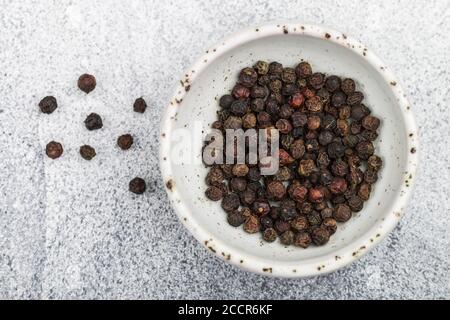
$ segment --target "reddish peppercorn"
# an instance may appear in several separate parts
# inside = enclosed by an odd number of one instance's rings
[[[290,106],[295,109],[297,109],[301,107],[305,100],[304,96],[300,93],[294,93],[296,94],[292,95],[289,101]]]
[[[309,190],[309,194],[308,198],[310,202],[315,203],[319,203],[323,201],[324,199],[324,195],[321,189],[317,188],[313,188]]]
[[[329,186],[331,193],[336,194],[340,194],[344,193],[347,189],[347,182],[344,178],[338,177],[334,177],[336,178],[333,178]]]

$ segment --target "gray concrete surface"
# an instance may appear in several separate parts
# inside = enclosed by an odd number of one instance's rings
[[[107,298],[193,298],[275,298],[279,299],[416,298],[450,298],[450,204],[449,195],[450,173],[449,83],[450,3],[446,1],[236,1],[0,1],[0,298],[10,299]],[[191,237],[178,221],[166,198],[157,164],[159,120],[180,73],[208,47],[221,38],[244,27],[268,21],[285,19],[328,25],[360,39],[381,56],[401,80],[414,109],[421,132],[422,164],[414,195],[405,216],[392,234],[375,250],[347,268],[326,276],[300,280],[270,279],[241,271],[214,258]],[[76,89],[76,79],[83,71],[97,75],[98,88],[88,97]],[[149,181],[151,190],[141,197],[133,196],[126,190],[129,177],[141,175]],[[100,132],[87,132],[81,121],[91,110],[103,114],[105,126]],[[48,93],[58,97],[60,108],[50,116],[38,113],[37,102]],[[129,131],[138,137],[135,147],[131,152],[120,152],[114,147],[116,136]],[[50,139],[61,141],[65,147],[64,156],[55,162],[45,158],[43,149]],[[78,156],[78,147],[86,142],[95,145],[99,156],[87,163]],[[132,101],[143,94],[151,106],[143,116],[131,112]]]

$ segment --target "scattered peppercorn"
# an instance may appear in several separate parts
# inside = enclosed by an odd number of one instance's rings
[[[118,146],[123,150],[127,150],[130,149],[133,143],[133,137],[129,134],[126,134],[119,136],[117,142]]]
[[[129,182],[129,190],[134,193],[137,194],[142,194],[145,192],[146,188],[146,184],[145,182],[142,178],[136,177]]]
[[[79,89],[88,94],[89,93],[95,89],[96,85],[96,80],[94,76],[89,74],[84,74],[80,76],[78,80],[78,85]]]
[[[253,66],[242,69],[232,90],[218,99],[220,109],[217,113],[217,120],[212,123],[211,127],[222,131],[226,129],[243,129],[250,139],[256,141],[260,138],[258,130],[263,129],[268,140],[275,129],[279,135],[279,146],[276,150],[280,167],[274,175],[264,176],[260,173],[267,163],[263,157],[256,162],[250,162],[256,153],[245,146],[245,162],[236,164],[238,145],[234,142],[224,142],[235,146],[234,151],[235,164],[212,165],[206,177],[207,189],[204,193],[209,200],[221,202],[221,206],[227,213],[227,222],[235,227],[242,226],[247,233],[261,233],[264,241],[273,242],[278,238],[282,244],[307,248],[312,244],[325,245],[337,230],[338,224],[348,221],[354,213],[361,211],[369,198],[373,184],[377,181],[383,162],[375,152],[375,142],[381,122],[364,103],[364,94],[358,90],[355,80],[313,71],[311,65],[304,61],[293,68],[284,66],[277,62],[258,61]],[[250,129],[256,129],[256,133],[251,133]]]
[[[62,155],[63,151],[63,148],[60,142],[50,141],[46,146],[46,153],[49,158],[54,159],[58,158]]]
[[[99,129],[103,127],[102,119],[99,115],[95,113],[92,113],[88,115],[84,122],[87,129],[91,131],[91,130],[95,130]]]
[[[46,96],[48,97],[44,97],[39,103],[39,107],[42,113],[50,114],[54,112],[56,109],[58,107],[56,98],[52,96]]]
[[[96,156],[96,152],[94,148],[88,145],[84,145],[80,147],[80,155],[86,160],[91,160]]]
[[[141,97],[137,99],[136,99],[133,105],[133,110],[136,112],[140,113],[144,113],[146,111],[147,105],[146,101]]]

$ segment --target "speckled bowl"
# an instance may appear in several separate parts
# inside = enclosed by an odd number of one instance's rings
[[[165,112],[161,128],[160,161],[163,176],[169,197],[181,221],[202,245],[212,253],[224,260],[243,269],[262,274],[283,277],[303,277],[327,273],[342,267],[359,258],[383,239],[394,227],[402,215],[414,181],[418,158],[417,130],[412,112],[405,96],[396,79],[387,66],[364,45],[340,32],[319,26],[291,23],[259,26],[239,32],[213,46],[190,68],[181,76],[178,87]],[[382,121],[379,138],[376,144],[377,152],[384,159],[384,166],[370,198],[363,210],[346,223],[339,225],[338,231],[325,246],[303,249],[296,247],[284,247],[278,241],[274,243],[262,243],[260,234],[248,235],[240,228],[233,228],[227,224],[225,214],[219,204],[207,200],[204,195],[205,186],[204,179],[208,170],[199,162],[201,158],[201,142],[186,143],[175,154],[172,149],[178,143],[173,135],[174,130],[182,128],[188,133],[195,132],[194,124],[197,120],[208,130],[210,124],[215,120],[218,107],[216,99],[231,89],[236,80],[239,70],[261,59],[271,61],[276,60],[287,66],[294,66],[302,59],[309,61],[314,70],[356,79],[359,89],[365,93],[366,103]],[[197,164],[184,162],[177,164],[173,161],[177,154],[190,153]]]

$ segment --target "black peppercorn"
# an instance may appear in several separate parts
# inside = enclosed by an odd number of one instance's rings
[[[337,76],[329,76],[326,80],[325,87],[326,85],[326,88],[329,92],[333,92],[339,89],[341,85],[341,79]]]
[[[330,235],[330,234],[327,228],[323,227],[318,227],[320,228],[316,228],[312,231],[311,236],[314,243],[315,244],[320,246],[325,244],[329,241]]]
[[[229,193],[223,197],[221,205],[224,210],[228,212],[230,212],[239,208],[240,204],[240,200],[238,195],[235,193]]]
[[[129,182],[129,190],[134,193],[137,194],[142,194],[145,192],[146,188],[146,184],[145,182],[142,178],[136,177]]]
[[[211,200],[213,201],[217,201],[221,200],[223,196],[223,192],[221,188],[214,186],[209,186],[205,192],[206,197]]]
[[[46,153],[49,158],[54,159],[58,158],[62,155],[63,151],[63,147],[62,147],[61,143],[54,141],[50,141],[46,146]]]
[[[86,160],[91,160],[96,156],[96,152],[94,148],[88,145],[84,145],[80,147],[80,155]]]
[[[246,87],[251,87],[256,84],[258,77],[257,72],[252,68],[245,68],[240,72],[239,77],[239,83]]]
[[[341,84],[341,90],[347,95],[348,95],[354,92],[356,86],[354,80],[350,79],[351,78],[347,78],[343,80]]]
[[[117,142],[118,146],[123,150],[128,150],[132,145],[134,140],[132,136],[129,134],[125,134],[118,137]]]
[[[89,74],[84,74],[80,76],[78,80],[78,85],[79,89],[88,94],[89,93],[95,89],[96,85],[96,80],[94,76]]]
[[[144,113],[146,111],[147,105],[146,101],[141,97],[136,99],[133,105],[133,108],[134,112],[140,113]]]
[[[221,97],[219,101],[219,105],[223,108],[226,109],[230,108],[231,104],[234,102],[234,98],[230,94],[226,94]]]
[[[48,97],[44,97],[39,103],[39,107],[42,113],[49,114],[53,113],[56,109],[58,107],[56,98],[55,98],[52,96],[46,96]]]
[[[295,235],[294,245],[305,249],[309,247],[311,243],[312,240],[310,234],[306,232],[300,232]]]
[[[88,115],[84,122],[87,129],[90,130],[94,130],[101,129],[103,126],[102,120],[100,116],[99,115],[95,113],[92,113]]]
[[[278,236],[276,230],[272,228],[266,228],[263,233],[263,239],[268,242],[274,242]]]
[[[293,244],[294,243],[295,233],[289,230],[284,232],[283,232],[280,237],[280,242],[284,245],[288,246]]]
[[[238,227],[242,225],[245,222],[246,218],[240,211],[236,210],[235,210],[227,214],[227,221],[230,225],[234,227]]]

